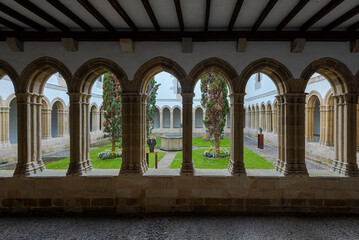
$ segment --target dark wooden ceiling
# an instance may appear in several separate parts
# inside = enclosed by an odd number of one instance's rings
[[[353,0],[220,0],[151,0],[1,0],[0,5],[0,40],[4,40],[8,37],[15,37],[25,41],[58,41],[64,37],[71,37],[81,41],[117,41],[121,38],[131,38],[135,41],[180,41],[184,37],[190,37],[195,41],[232,41],[241,38],[246,38],[251,41],[287,41],[296,38],[305,38],[309,41],[351,41],[359,38],[359,0]],[[197,24],[203,21],[203,25]]]

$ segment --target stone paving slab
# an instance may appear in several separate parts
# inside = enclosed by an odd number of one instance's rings
[[[275,240],[284,239],[310,239],[317,240],[358,239],[359,233],[359,218],[355,216],[326,216],[294,214],[268,214],[244,215],[240,213],[236,216],[226,216],[215,214],[208,215],[164,216],[120,217],[113,216],[93,217],[78,217],[74,216],[60,217],[16,217],[0,218],[0,224],[1,238],[5,240],[20,239],[28,240],[33,239],[155,239],[172,239],[189,240],[200,239],[206,240],[217,239],[249,239],[254,240],[271,239]]]

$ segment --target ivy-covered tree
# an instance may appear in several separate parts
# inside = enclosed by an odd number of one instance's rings
[[[227,85],[224,79],[220,75],[213,73],[209,73],[201,78],[201,89],[202,93],[201,100],[201,105],[206,108],[206,113],[204,123],[207,129],[210,138],[214,138],[215,146],[215,151],[219,150],[220,146],[220,137],[223,132],[226,121],[226,117],[229,111],[229,104],[227,99],[228,93]]]
[[[154,118],[156,106],[156,97],[158,89],[160,85],[159,83],[158,85],[153,76],[150,81],[147,87],[146,93],[148,97],[146,103],[146,134],[148,138],[151,134],[154,127]]]
[[[103,124],[104,128],[105,137],[111,138],[112,147],[112,151],[115,151],[116,142],[121,142],[122,134],[122,110],[121,97],[120,92],[121,94],[121,88],[120,83],[116,76],[111,73],[105,73],[103,80],[103,100],[104,118],[105,120]]]

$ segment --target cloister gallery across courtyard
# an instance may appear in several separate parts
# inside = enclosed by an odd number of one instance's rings
[[[0,170],[0,212],[34,212],[38,211],[135,213],[144,212],[259,212],[263,211],[308,212],[344,212],[357,213],[359,209],[359,172],[357,163],[359,111],[359,40],[357,16],[359,9],[355,0],[339,1],[234,1],[134,1],[54,1],[5,1],[0,6],[0,159],[9,168]],[[212,145],[201,140],[209,134],[204,122],[208,113],[202,98],[201,79],[209,75],[225,80],[229,110],[225,117],[220,146],[230,153],[225,160],[203,158],[203,151]],[[107,165],[96,157],[111,141],[104,136],[105,117],[103,76],[108,73],[119,82],[118,92],[121,99],[121,158],[116,162]],[[173,152],[158,150],[160,168],[154,168],[154,155],[146,161],[146,138],[156,136],[163,141],[163,135],[181,135],[182,150]],[[149,97],[147,90],[152,78],[161,84],[158,90],[151,136],[146,133],[148,126],[146,120]],[[263,151],[256,147],[259,128],[263,130],[265,146]],[[47,163],[48,156],[54,156],[61,152],[68,152],[68,156]]]

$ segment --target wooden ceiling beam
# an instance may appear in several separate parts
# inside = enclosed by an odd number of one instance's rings
[[[24,29],[16,24],[1,17],[0,18],[0,24],[5,26],[9,28],[14,30],[15,31],[24,31]]]
[[[4,4],[0,2],[0,11],[17,20],[39,31],[46,31],[46,28],[37,23],[30,19],[26,17],[14,10]]]
[[[136,26],[126,12],[119,3],[118,0],[108,0],[108,1],[117,12],[127,24],[130,28],[133,31],[137,31],[137,27]]]
[[[47,0],[47,2],[57,9],[59,11],[70,19],[83,29],[86,31],[92,31],[92,28],[75,14],[68,8],[58,0]]]
[[[317,22],[334,9],[345,0],[332,0],[327,4],[314,15],[308,20],[300,27],[300,31],[305,31],[315,24]]]
[[[205,26],[204,31],[208,31],[209,20],[210,12],[211,0],[206,0],[206,4],[205,17]]]
[[[277,31],[281,31],[298,13],[305,7],[310,0],[300,0],[297,4],[290,12],[281,22],[277,27],[276,29]]]
[[[181,7],[180,0],[174,0],[175,5],[176,9],[177,16],[180,28],[180,29],[183,33],[184,29],[184,25],[182,13]]]
[[[335,20],[329,24],[325,27],[324,26],[323,31],[329,31],[333,29],[346,21],[353,17],[359,13],[359,4],[353,8]]]
[[[354,31],[358,29],[359,27],[359,21],[357,21],[357,22],[351,25],[346,29],[349,31]]]
[[[266,6],[263,10],[262,12],[255,23],[252,28],[252,31],[257,31],[260,26],[265,19],[268,15],[272,9],[278,1],[279,0],[270,0]]]
[[[114,27],[108,22],[88,0],[77,0],[94,18],[104,26],[107,30],[111,32],[115,31]]]
[[[39,41],[43,42],[52,41],[61,41],[61,38],[70,37],[78,41],[93,41],[116,42],[120,39],[129,38],[135,41],[163,41],[182,42],[182,38],[192,38],[192,42],[223,41],[231,41],[235,42],[240,38],[244,38],[248,41],[291,41],[297,38],[304,38],[308,41],[344,42],[359,39],[359,31],[305,31],[307,32],[298,31],[223,31],[194,32],[190,31],[185,32],[177,31],[136,31],[94,32],[87,32],[83,31],[63,33],[65,32],[37,32],[25,31],[21,32],[9,31],[0,31],[0,41],[4,41],[9,37],[15,37],[22,41]]]
[[[160,27],[158,23],[152,8],[148,0],[141,0],[142,3],[152,23],[156,31],[160,31]]]
[[[28,0],[15,0],[18,4],[25,8],[39,17],[43,19],[52,25],[61,30],[65,32],[69,31],[69,28],[59,21],[50,15],[34,4]]]
[[[231,19],[228,26],[228,31],[232,31],[235,23],[237,19],[243,3],[245,1],[243,0],[237,0],[235,7],[233,11]]]

